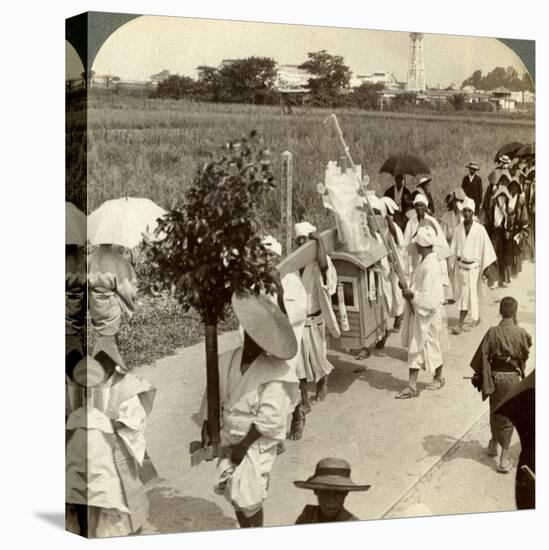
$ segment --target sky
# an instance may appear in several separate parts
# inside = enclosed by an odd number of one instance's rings
[[[218,66],[222,59],[242,58],[254,55],[272,57],[280,64],[299,64],[307,60],[307,53],[324,49],[335,55],[341,55],[355,75],[379,71],[393,72],[399,81],[405,81],[408,62],[409,34],[402,32],[296,25],[153,16],[142,16],[125,24],[112,34],[100,49],[92,67],[96,74],[109,74],[132,80],[146,80],[152,75],[166,69],[173,73],[196,77],[196,67],[200,65]],[[450,35],[425,34],[424,43],[426,81],[429,87],[447,86],[453,83],[459,85],[478,68],[485,74],[497,66],[513,66],[522,74],[525,70],[519,58],[506,46],[496,39]],[[83,72],[73,48],[67,45],[67,75],[73,77]]]

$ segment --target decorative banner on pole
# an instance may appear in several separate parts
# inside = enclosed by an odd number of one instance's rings
[[[292,204],[293,182],[293,156],[291,152],[285,151],[282,155],[282,190],[281,213],[281,225],[283,233],[283,242],[285,246],[285,254],[287,255],[291,253],[292,249]]]

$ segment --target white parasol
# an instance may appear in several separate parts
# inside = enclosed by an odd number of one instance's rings
[[[132,249],[143,241],[144,234],[152,235],[157,226],[157,220],[168,212],[149,199],[143,198],[124,197],[124,198],[109,200],[104,203],[88,216],[88,237],[91,245],[106,244],[116,244]]]
[[[67,201],[66,204],[66,218],[65,245],[76,245],[83,246],[86,244],[87,234],[87,222],[86,215],[72,203]]]

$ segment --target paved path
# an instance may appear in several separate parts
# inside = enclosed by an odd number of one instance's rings
[[[513,502],[508,496],[511,476],[496,475],[490,461],[483,459],[482,451],[489,437],[485,419],[487,406],[464,377],[471,374],[469,362],[486,329],[498,321],[498,300],[505,295],[514,295],[520,302],[519,321],[534,336],[534,264],[525,263],[522,275],[510,288],[486,292],[481,308],[482,324],[470,332],[450,337],[450,347],[445,366],[446,387],[436,392],[423,391],[418,399],[399,401],[393,397],[407,382],[406,354],[400,347],[400,335],[391,335],[384,350],[375,353],[366,361],[358,362],[346,355],[329,354],[336,368],[330,377],[329,395],[325,402],[316,404],[308,417],[304,438],[298,442],[287,442],[287,452],[279,457],[273,471],[269,496],[265,506],[265,525],[292,524],[306,503],[314,503],[313,492],[296,489],[291,481],[308,477],[319,459],[328,456],[342,456],[351,463],[355,481],[371,483],[369,492],[350,494],[347,500],[348,508],[363,520],[404,514],[407,506],[419,499],[435,513],[453,513],[513,508]],[[145,532],[174,532],[229,528],[236,525],[231,505],[212,492],[215,464],[211,462],[190,468],[188,442],[199,437],[199,429],[191,417],[199,406],[205,385],[204,346],[198,343],[150,366],[135,369],[137,374],[150,380],[159,389],[148,429],[148,449],[164,481],[150,492],[151,515]],[[221,335],[219,346],[221,351],[236,346],[239,337],[234,333]],[[472,461],[479,463],[463,477],[472,491],[468,498],[465,486],[458,488],[464,465]],[[428,473],[440,490],[430,490],[422,483]],[[455,501],[441,499],[442,490],[462,495]],[[507,496],[493,504],[494,491],[507,491]],[[457,313],[451,306],[448,310],[450,323],[454,323]],[[421,372],[419,389],[430,380]],[[485,491],[473,491],[480,482]],[[535,357],[531,357],[528,368],[533,368]],[[465,442],[449,453],[465,437]]]

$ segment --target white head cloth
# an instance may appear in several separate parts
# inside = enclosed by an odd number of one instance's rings
[[[466,197],[466,198],[462,203],[462,209],[468,209],[474,212],[475,210],[475,202],[472,198],[468,197]]]
[[[300,222],[295,224],[294,228],[295,232],[295,236],[298,237],[303,236],[308,237],[310,233],[314,232],[316,231],[316,227],[311,224],[310,223],[305,221],[306,222]]]
[[[420,226],[417,231],[416,235],[412,241],[423,247],[434,246],[436,242],[437,237],[435,231],[432,227],[428,226]]]
[[[277,239],[270,235],[266,235],[262,240],[262,243],[265,248],[278,256],[282,256],[282,248],[281,244]]]
[[[422,193],[418,193],[415,197],[413,203],[414,204],[421,203],[425,205],[426,206],[428,206],[428,201],[427,197],[423,194]]]

